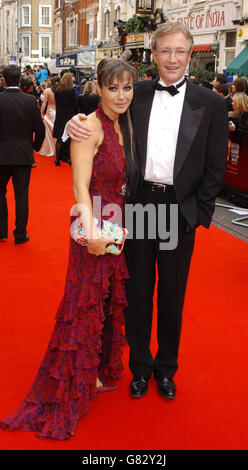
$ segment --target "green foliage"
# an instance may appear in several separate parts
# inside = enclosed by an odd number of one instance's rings
[[[199,66],[194,69],[193,69],[190,67],[189,73],[190,71],[190,75],[194,75],[198,80],[205,80],[209,82],[211,82],[214,78],[214,72],[207,69],[203,66]]]
[[[144,32],[144,25],[142,21],[141,17],[137,16],[138,15],[133,15],[127,22],[125,27],[126,33],[133,33]]]

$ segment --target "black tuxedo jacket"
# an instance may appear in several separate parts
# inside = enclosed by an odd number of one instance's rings
[[[228,120],[225,100],[217,94],[210,90],[193,84],[187,80],[186,90],[179,130],[174,167],[174,187],[178,203],[181,211],[188,223],[187,230],[192,231],[199,225],[209,227],[214,209],[215,199],[221,189],[226,167],[228,136]],[[148,127],[154,93],[154,86],[157,80],[152,81],[142,81],[135,84],[134,98],[131,107],[131,112],[140,170],[141,178],[144,178],[146,162]],[[166,151],[166,140],[164,146]]]
[[[33,149],[38,152],[45,137],[45,129],[36,100],[33,96],[26,94],[15,88],[9,88],[0,93],[0,165],[30,165],[34,162],[33,153]],[[35,140],[32,139],[35,132]]]

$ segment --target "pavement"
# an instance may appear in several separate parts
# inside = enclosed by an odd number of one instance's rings
[[[240,215],[236,213],[231,211],[230,208],[242,209],[242,207],[235,204],[226,199],[219,197],[216,200],[215,210],[212,221],[212,224],[221,229],[242,240],[248,243],[248,208],[243,208],[243,211],[246,211],[247,215]],[[240,218],[243,217],[247,217],[247,219],[237,223],[233,223],[234,219]],[[222,205],[227,206],[229,207],[222,207]],[[221,206],[217,205],[221,203]]]

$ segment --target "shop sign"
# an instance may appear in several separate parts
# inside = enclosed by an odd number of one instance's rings
[[[70,54],[72,55],[68,55],[57,57],[56,60],[56,67],[75,67],[77,64],[77,54]]]
[[[231,145],[229,160],[228,166],[230,169],[230,163],[233,168],[232,169],[237,171],[237,169],[239,161],[239,157],[240,147],[239,143],[236,143],[232,142]]]
[[[86,51],[78,53],[77,58],[77,64],[78,66],[82,65],[83,66],[87,66],[94,67],[95,63],[95,51]]]
[[[126,44],[131,43],[140,42],[144,42],[144,33],[131,33],[126,36]]]
[[[214,29],[224,29],[233,28],[232,17],[232,5],[226,5],[223,7],[219,7],[210,12],[206,13],[204,10],[198,11],[192,10],[190,16],[185,16],[182,14],[178,16],[172,14],[171,17],[172,21],[176,21],[175,20],[184,24],[188,27],[191,32],[204,31]]]
[[[136,13],[142,14],[152,14],[154,6],[153,5],[154,1],[152,0],[137,0],[136,3]]]
[[[8,62],[11,63],[16,63],[17,59],[17,57],[15,56],[8,56]]]

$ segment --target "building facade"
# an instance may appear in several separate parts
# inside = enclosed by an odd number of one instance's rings
[[[123,2],[122,0],[115,0],[111,1],[107,0],[99,0],[98,26],[97,35],[97,62],[99,62],[102,58],[107,57],[116,57],[120,56],[123,51],[123,47],[120,43],[120,39],[118,31],[114,23],[120,20],[126,21],[127,15],[127,7],[128,3],[127,1]]]
[[[77,52],[78,48],[85,46],[93,47],[97,32],[98,1],[94,0],[55,0],[55,26],[57,26],[57,33],[55,33],[55,50],[65,53],[70,53]]]
[[[64,0],[55,0],[54,5],[54,51],[55,55],[58,55],[62,54],[63,50],[63,27],[64,5]]]
[[[115,56],[120,54],[114,23],[118,18],[125,22],[135,15],[139,15],[139,17],[149,19],[150,15],[153,26],[162,22],[178,21],[187,25],[194,38],[194,46],[191,63],[191,71],[200,67],[206,68],[212,71],[223,72],[232,61],[247,44],[248,34],[248,0],[162,0],[129,0],[125,1],[119,0],[99,0],[99,8],[98,39],[100,43],[97,48],[101,50],[100,58],[104,56]],[[152,32],[147,28],[139,31],[136,24],[136,30],[126,33],[124,48],[131,50],[133,62],[137,65],[149,63],[152,59],[150,52]]]
[[[49,57],[64,56],[69,60],[62,59],[62,65],[79,67],[92,70],[103,57],[118,57],[126,50],[130,51],[134,64],[148,64],[152,61],[151,50],[152,31],[160,22],[175,21],[182,22],[188,26],[194,38],[194,48],[191,63],[191,70],[201,67],[220,72],[224,71],[232,61],[248,43],[248,0],[86,0],[0,0],[0,63],[17,63],[23,66],[27,64],[41,64],[49,61]],[[139,21],[143,21],[144,28],[139,29]],[[130,30],[130,19],[132,19],[134,28]],[[147,20],[154,24],[151,29],[148,24]],[[138,15],[137,25],[135,19]]]
[[[187,25],[193,36],[194,40],[194,51],[191,63],[191,68],[201,66],[219,72],[223,72],[236,55],[240,52],[242,45],[238,38],[237,33],[238,26],[234,23],[242,17],[242,0],[226,0],[220,1],[216,0],[204,1],[176,0],[172,0],[165,10],[165,14],[168,21],[178,21]]]
[[[150,63],[150,52],[151,32],[148,24],[151,18],[154,24],[154,15],[156,8],[154,0],[101,0],[99,3],[99,19],[98,38],[100,42],[98,46],[98,58],[120,56],[125,49],[130,54],[126,57],[131,57],[132,62],[138,65],[143,62]],[[139,28],[140,24],[134,25],[138,14],[144,21],[144,28]],[[130,19],[133,20],[133,30],[130,26]],[[125,27],[126,34],[124,36],[123,33]]]
[[[48,61],[48,60],[54,53],[53,37],[54,25],[53,19],[54,17],[54,0],[17,0],[17,45],[18,63],[22,66],[29,64],[41,64]]]
[[[16,1],[10,0],[2,0],[0,7],[0,64],[16,63],[17,57],[17,37],[16,22],[17,18]]]
[[[95,44],[97,36],[98,1],[94,0],[57,0],[55,3],[55,15],[54,19],[55,29],[55,38],[54,47],[56,55],[56,67],[60,69],[63,68],[73,68],[86,74],[90,74],[95,73],[96,63],[96,53]]]

